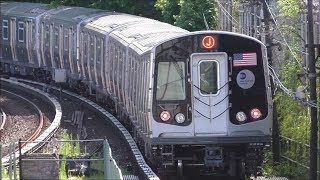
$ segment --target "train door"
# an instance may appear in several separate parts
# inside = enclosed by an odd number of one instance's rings
[[[219,135],[227,135],[227,123],[229,114],[228,109],[229,109],[228,72],[228,61],[226,53],[201,53],[197,54],[193,54],[191,57],[192,79],[192,94],[193,108],[194,136]]]

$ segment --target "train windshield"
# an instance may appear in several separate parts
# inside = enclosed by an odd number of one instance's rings
[[[158,65],[157,87],[156,99],[159,100],[185,100],[186,96],[185,87],[185,63],[183,62],[159,62]]]

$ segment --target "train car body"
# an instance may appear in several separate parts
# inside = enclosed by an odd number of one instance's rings
[[[201,167],[218,174],[227,174],[236,177],[258,173],[262,158],[261,151],[271,140],[272,111],[266,49],[260,41],[244,35],[229,32],[209,31],[189,32],[183,29],[151,19],[125,14],[78,7],[63,7],[53,8],[48,5],[33,3],[1,2],[1,38],[0,59],[1,71],[5,73],[41,76],[38,72],[53,72],[57,69],[64,69],[67,73],[67,82],[69,86],[86,91],[100,98],[105,102],[107,98],[112,101],[118,117],[129,129],[150,163],[159,168],[166,170],[184,166]],[[80,88],[79,84],[85,84]]]

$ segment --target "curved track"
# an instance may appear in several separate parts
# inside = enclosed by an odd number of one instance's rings
[[[63,91],[64,95],[65,95],[71,98],[74,98],[83,103],[84,103],[94,109],[105,117],[102,119],[109,122],[108,123],[112,125],[121,135],[120,137],[127,143],[130,148],[132,154],[139,168],[140,172],[145,179],[154,180],[158,180],[160,179],[153,171],[145,161],[143,156],[134,140],[130,134],[124,126],[110,113],[92,101],[89,100],[81,96],[71,92],[64,90]],[[19,81],[24,83],[36,85],[40,88],[41,88],[48,85],[41,83],[27,80],[19,79]],[[60,91],[61,90],[55,87],[51,87],[52,89],[56,91]]]
[[[30,86],[17,82],[17,81],[0,78],[0,81],[2,81],[9,84],[9,86],[14,86],[19,88],[33,93],[49,102],[49,104],[51,104],[55,110],[55,115],[54,119],[48,128],[42,131],[43,121],[38,122],[40,126],[37,127],[35,131],[27,140],[27,141],[31,141],[31,142],[25,143],[21,150],[22,155],[23,154],[30,151],[35,151],[40,148],[43,144],[41,141],[45,141],[50,139],[59,126],[60,124],[62,111],[61,113],[61,107],[59,103],[53,98],[49,96],[50,95]],[[10,158],[10,157],[5,155],[2,159],[2,160],[3,165],[7,166]],[[19,156],[19,152],[15,151],[15,155],[18,159]],[[35,106],[37,110],[41,112],[38,107],[34,105]],[[42,113],[40,113],[39,117],[42,117]],[[6,145],[3,146],[6,147]]]
[[[37,121],[38,118],[38,123],[36,130],[26,139],[22,139],[28,141],[33,141],[40,133],[44,123],[42,111],[38,108],[38,106],[31,101],[27,99],[22,96],[12,92],[7,91],[3,89],[0,89],[0,91],[5,92],[4,94],[10,94],[10,96],[14,96],[19,98],[23,100],[18,102],[23,103],[21,102],[26,102],[33,108],[28,108],[30,111],[30,109],[34,109],[35,110],[38,117],[37,119],[36,117],[32,115],[27,116],[26,119],[22,119],[19,121],[24,121],[23,123],[27,122],[28,121]],[[15,105],[15,107],[14,111],[20,111],[23,109],[19,108],[18,109],[18,105]],[[8,132],[6,133],[10,133],[10,129],[7,129]],[[26,106],[26,104],[23,104],[22,108]],[[25,143],[21,146],[23,146],[27,143]],[[18,137],[16,138],[20,138],[22,137]],[[27,128],[30,129],[31,127]],[[17,113],[19,112],[15,112]]]

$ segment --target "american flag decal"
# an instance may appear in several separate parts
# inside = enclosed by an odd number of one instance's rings
[[[233,54],[233,65],[234,67],[245,66],[256,66],[257,64],[257,57],[256,53],[236,53],[238,54]]]

